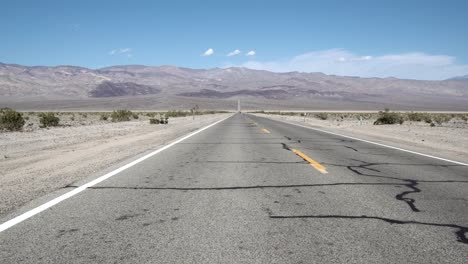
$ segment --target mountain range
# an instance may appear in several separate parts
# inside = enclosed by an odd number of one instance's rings
[[[468,81],[468,75],[463,75],[465,76],[459,76],[448,79],[448,80],[461,81]]]
[[[96,107],[101,101],[105,105],[112,101],[126,102],[140,101],[144,98],[155,98],[153,104],[141,106],[145,108],[171,107],[170,102],[207,102],[215,100],[232,102],[239,98],[249,103],[251,107],[256,108],[280,106],[279,108],[310,108],[327,106],[338,109],[343,107],[360,108],[365,109],[387,105],[399,108],[411,109],[432,108],[436,110],[468,110],[468,76],[439,81],[410,80],[393,78],[365,78],[328,75],[321,73],[288,72],[280,73],[236,67],[205,69],[193,69],[171,66],[122,65],[95,69],[72,66],[28,66],[0,63],[0,104],[12,106],[18,105],[25,109],[29,102],[36,105],[41,101],[45,106],[59,102],[95,102]]]

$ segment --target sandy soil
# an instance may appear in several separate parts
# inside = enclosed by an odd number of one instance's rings
[[[63,121],[67,126],[45,129],[39,129],[34,121],[34,117],[29,118],[26,124],[32,124],[22,132],[0,132],[0,216],[4,215],[16,208],[34,199],[87,177],[112,165],[140,154],[150,149],[154,149],[190,132],[229,115],[227,114],[218,114],[197,116],[194,121],[189,117],[170,118],[168,125],[150,125],[146,117],[133,121],[116,123],[100,121],[98,117],[75,115],[74,121]]]
[[[456,119],[450,121],[439,126],[432,127],[428,124],[423,122],[414,122],[406,121],[401,125],[373,125],[375,119],[365,119],[361,122],[355,118],[333,118],[326,120],[321,120],[314,117],[307,117],[307,118],[296,116],[255,114],[257,115],[285,121],[295,122],[302,125],[306,125],[345,135],[352,136],[394,146],[454,160],[468,163],[468,125],[467,121]]]

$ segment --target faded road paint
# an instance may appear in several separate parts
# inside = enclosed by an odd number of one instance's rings
[[[294,153],[302,158],[311,164],[315,169],[324,174],[326,174],[328,173],[325,167],[316,161],[312,159],[305,154],[300,151],[295,149],[291,149]]]

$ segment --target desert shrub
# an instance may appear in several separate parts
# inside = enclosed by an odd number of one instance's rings
[[[46,112],[48,113],[40,113],[39,116],[39,121],[41,125],[41,127],[45,127],[58,126],[60,121],[59,117],[55,116],[55,114],[51,112]]]
[[[149,120],[150,124],[159,124],[160,122],[160,120],[155,118],[150,118]]]
[[[316,117],[321,120],[327,120],[328,118],[328,113],[324,113],[323,112],[315,114],[315,118]]]
[[[432,118],[430,114],[426,113],[414,112],[412,112],[407,114],[407,119],[410,121],[414,121],[419,122],[423,121],[429,124],[432,123]]]
[[[452,116],[447,114],[435,114],[433,118],[434,122],[438,124],[439,125],[443,124],[441,123],[446,123],[450,121],[452,118]]]
[[[83,118],[87,118],[87,114],[85,113],[80,113],[80,114]]]
[[[22,129],[25,123],[24,119],[20,113],[12,109],[6,108],[2,108],[4,109],[0,109],[0,129],[2,130],[4,129],[10,131],[18,131]]]
[[[100,116],[100,120],[105,121],[107,121],[109,116],[107,116],[109,115],[105,113],[101,113]]]
[[[431,115],[427,114],[428,115],[425,115],[423,119],[424,121],[425,122],[429,124],[432,123],[432,119]]]
[[[403,116],[402,118],[401,114],[394,112],[390,112],[390,110],[389,109],[385,109],[385,111],[380,111],[377,119],[374,123],[374,125],[391,124],[402,124],[404,121]]]
[[[140,116],[136,113],[134,113],[132,114],[133,118],[134,119],[138,119],[139,117]]]
[[[192,115],[192,112],[183,111],[178,110],[176,111],[169,111],[166,113],[164,114],[168,117],[184,117],[190,115]],[[197,115],[200,113],[198,112],[193,112],[196,116]]]
[[[126,121],[130,121],[130,117],[132,116],[132,112],[128,110],[124,109],[120,109],[118,110],[114,110],[112,114],[111,113],[112,122],[119,122]]]
[[[415,112],[411,112],[407,114],[408,120],[410,121],[414,121],[419,122],[423,120],[424,119],[424,115],[423,113]]]

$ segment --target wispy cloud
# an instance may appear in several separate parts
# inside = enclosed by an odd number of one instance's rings
[[[242,52],[238,49],[235,50],[227,54],[228,57],[234,56],[239,54]]]
[[[468,72],[468,65],[457,63],[455,57],[444,55],[432,55],[420,52],[405,53],[399,54],[388,54],[376,56],[366,55],[361,55],[342,49],[331,49],[327,50],[315,51],[303,54],[284,60],[262,61],[249,61],[239,66],[251,68],[280,72],[298,71],[303,72],[321,72],[329,74],[348,76],[375,77],[392,77],[413,79],[436,80],[446,79],[455,76],[466,75]]]
[[[214,54],[214,50],[211,48],[209,48],[209,49],[205,51],[202,55],[203,56],[210,56]]]
[[[128,57],[132,57],[133,56],[132,53],[133,50],[130,48],[120,48],[118,49],[114,49],[109,52],[109,55],[113,55],[124,54]]]
[[[257,53],[253,50],[252,50],[248,52],[247,51],[246,56],[255,56],[256,54]]]

